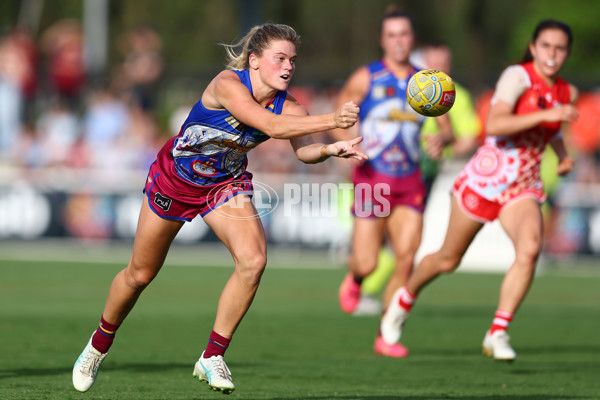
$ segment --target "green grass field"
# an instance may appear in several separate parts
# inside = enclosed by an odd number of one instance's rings
[[[428,399],[600,399],[600,269],[552,270],[540,274],[509,331],[519,358],[512,364],[498,363],[480,354],[480,342],[493,316],[501,274],[458,273],[440,278],[424,291],[406,327],[402,342],[412,351],[406,359],[392,359],[375,356],[371,350],[379,318],[346,316],[337,306],[337,288],[345,272],[340,268],[301,268],[303,261],[292,256],[271,259],[256,299],[229,348],[227,358],[237,390],[228,397],[215,392],[191,377],[194,363],[205,346],[212,324],[218,295],[231,270],[208,258],[206,248],[185,255],[185,260],[169,260],[155,282],[147,290],[121,330],[92,390],[82,395],[71,386],[71,367],[99,320],[109,283],[122,263],[74,261],[50,261],[62,252],[47,257],[33,250],[17,259],[0,255],[0,399],[218,399]],[[323,267],[328,267],[327,258],[313,257],[311,264],[320,259]],[[96,261],[101,257],[92,253],[87,261]]]

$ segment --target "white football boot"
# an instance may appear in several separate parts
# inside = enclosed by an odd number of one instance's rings
[[[487,331],[482,344],[483,354],[488,355],[498,361],[513,361],[516,357],[516,353],[510,345],[510,338],[506,331],[498,330],[491,334]]]
[[[402,308],[399,304],[399,300],[402,289],[398,289],[394,294],[387,309],[383,315],[380,322],[380,332],[382,337],[386,343],[391,344],[396,343],[400,340],[402,332],[402,327],[409,315],[409,312]]]
[[[107,354],[108,353],[103,354],[96,350],[92,345],[92,340],[91,337],[88,343],[74,365],[72,376],[73,387],[80,392],[87,392],[94,383],[100,367]]]
[[[222,356],[213,356],[208,358],[204,358],[204,351],[195,365],[193,373],[193,377],[197,378],[201,381],[206,381],[211,389],[215,391],[220,391],[225,394],[229,394],[234,391],[235,387],[232,381],[231,374]]]
[[[382,303],[377,299],[372,296],[368,295],[361,295],[359,302],[356,308],[352,314],[354,316],[376,316],[381,314],[382,308]]]

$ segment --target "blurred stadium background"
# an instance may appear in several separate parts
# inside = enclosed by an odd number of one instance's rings
[[[571,151],[578,161],[573,175],[560,181],[553,177],[551,159],[546,176],[550,200],[547,208],[545,262],[549,265],[594,264],[600,252],[600,56],[597,50],[599,3],[585,0],[510,0],[504,1],[458,0],[405,1],[319,0],[1,0],[0,29],[0,253],[28,256],[41,241],[64,256],[69,253],[69,243],[98,244],[102,254],[107,243],[130,245],[142,199],[141,189],[150,163],[164,140],[178,132],[181,123],[209,80],[224,66],[225,53],[218,43],[234,43],[252,26],[267,21],[290,24],[302,35],[297,72],[290,90],[312,113],[330,112],[338,89],[354,68],[380,56],[377,38],[379,19],[385,7],[392,3],[405,7],[414,17],[420,43],[445,41],[454,52],[453,77],[470,90],[482,115],[494,83],[503,67],[520,59],[535,24],[543,18],[560,18],[572,26],[575,38],[572,55],[562,75],[581,89],[580,120],[564,129]],[[304,193],[300,202],[284,206],[285,184],[335,184],[347,182],[350,163],[331,160],[319,165],[303,165],[296,160],[288,143],[272,140],[251,151],[249,168],[256,180],[275,190],[263,205],[263,219],[271,246],[292,254],[318,251],[330,254],[332,266],[342,266],[351,227],[342,191],[321,197]],[[421,254],[436,247],[443,236],[448,208],[447,189],[464,159],[446,163],[436,183],[428,210]],[[465,259],[464,268],[495,269],[507,267],[512,256],[510,245],[497,225],[486,227]],[[186,226],[177,240],[182,244],[214,244],[215,238],[200,219]]]

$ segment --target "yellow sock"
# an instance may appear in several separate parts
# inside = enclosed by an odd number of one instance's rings
[[[387,283],[395,268],[395,257],[392,251],[385,245],[379,252],[378,263],[376,269],[368,276],[363,281],[361,287],[361,293],[365,295],[375,296],[381,292]]]

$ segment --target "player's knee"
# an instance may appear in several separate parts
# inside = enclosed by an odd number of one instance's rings
[[[377,267],[378,260],[377,257],[363,256],[358,256],[354,255],[351,259],[350,264],[351,262],[351,268],[355,275],[365,277],[372,273]]]
[[[265,253],[259,252],[254,252],[238,257],[237,268],[238,272],[244,281],[250,285],[256,285],[259,283],[266,266],[267,258]]]
[[[438,269],[440,273],[450,273],[454,271],[458,266],[460,262],[461,258],[456,256],[447,255],[443,256],[440,255],[437,260]]]
[[[515,249],[515,253],[517,264],[530,267],[534,267],[537,262],[541,249],[541,243],[536,240],[529,240],[524,242],[523,242]]]
[[[411,250],[408,251],[400,252],[396,255],[396,265],[401,269],[410,271],[410,270],[414,264],[415,258],[415,254],[416,253]]]
[[[127,270],[127,281],[129,285],[133,288],[137,290],[142,290],[149,285],[156,276],[156,274],[153,270],[145,268],[136,268],[131,265]]]

